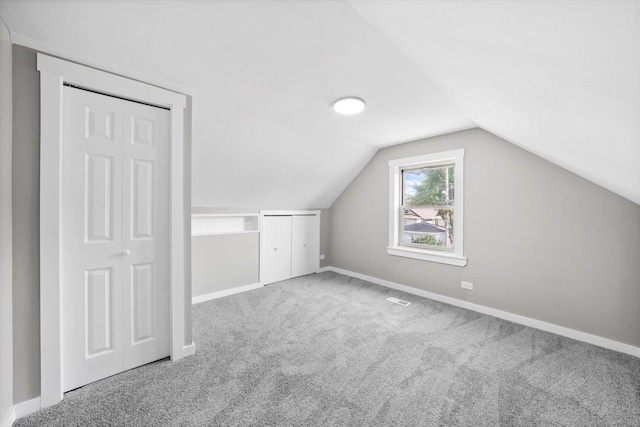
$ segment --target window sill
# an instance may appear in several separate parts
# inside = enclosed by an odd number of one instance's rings
[[[441,252],[401,247],[387,247],[387,253],[391,255],[416,259],[463,267],[467,265],[467,258],[450,253]]]

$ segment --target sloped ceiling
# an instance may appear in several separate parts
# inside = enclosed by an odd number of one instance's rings
[[[351,1],[352,6],[403,53],[466,114],[480,127],[633,201],[640,205],[640,1],[579,1],[417,2]]]
[[[479,126],[640,204],[640,27],[638,2],[561,2],[249,1],[110,1],[0,1],[0,14],[18,40],[30,40],[45,50],[79,58],[134,76],[148,76],[154,81],[170,81],[193,89],[193,206],[261,208],[293,208],[328,207],[379,147]],[[362,115],[348,117],[336,115],[331,108],[332,101],[351,94],[365,98],[368,107]]]

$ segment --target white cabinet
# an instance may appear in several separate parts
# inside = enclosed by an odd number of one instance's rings
[[[291,244],[292,232],[291,226],[292,224],[292,216],[267,216],[263,218],[262,227],[261,240],[264,244],[261,259],[262,268],[261,273],[261,281],[265,284],[285,280],[292,277],[291,273],[292,261],[292,248]]]
[[[261,216],[261,224],[260,235],[261,247],[260,268],[261,284],[267,284],[316,272],[319,265],[319,211],[262,211]]]
[[[316,272],[316,226],[317,218],[315,215],[311,216],[300,216],[296,215],[291,217],[291,277],[295,277],[310,274]]]

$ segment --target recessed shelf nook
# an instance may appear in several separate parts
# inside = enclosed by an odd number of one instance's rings
[[[254,233],[259,233],[259,214],[255,213],[249,214],[192,214],[192,237],[219,235]]]

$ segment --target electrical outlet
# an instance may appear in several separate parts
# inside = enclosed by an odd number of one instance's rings
[[[319,259],[322,260],[326,259],[325,258],[325,254],[321,254]]]
[[[473,283],[469,282],[461,281],[461,286],[463,289],[472,290],[473,290]]]

